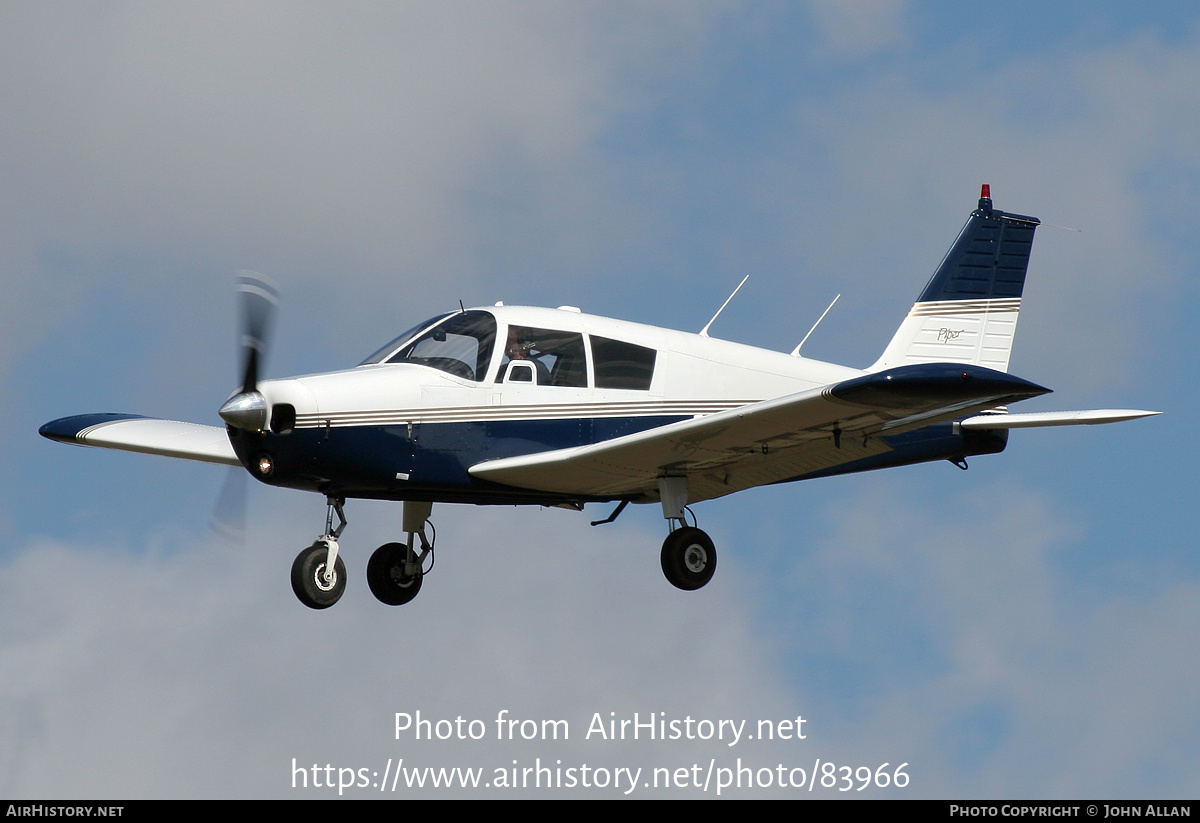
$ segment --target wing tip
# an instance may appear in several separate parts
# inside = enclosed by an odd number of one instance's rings
[[[39,427],[38,433],[42,436],[53,441],[74,444],[82,443],[78,436],[83,432],[99,424],[146,418],[142,415],[119,413],[92,413],[59,418],[48,422]]]

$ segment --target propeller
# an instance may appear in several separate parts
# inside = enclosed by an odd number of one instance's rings
[[[243,353],[242,386],[240,391],[228,400],[219,411],[220,416],[231,426],[248,431],[263,431],[266,425],[268,414],[267,400],[256,388],[266,348],[266,342],[274,310],[278,303],[278,290],[272,282],[259,273],[243,270],[238,273],[237,288],[242,317],[242,329],[241,346]]]
[[[279,300],[279,293],[275,284],[263,275],[252,271],[243,270],[238,272],[236,280],[237,299],[240,306],[242,365],[241,389],[220,408],[219,415],[232,427],[252,431],[263,431],[267,422],[267,403],[257,386],[265,355],[267,339],[274,312]],[[247,486],[245,470],[239,468],[231,468],[223,485],[209,525],[225,541],[235,545],[242,545],[244,538]]]
[[[247,502],[247,472],[241,468],[230,466],[210,518],[209,525],[212,531],[226,543],[236,546],[244,545]]]

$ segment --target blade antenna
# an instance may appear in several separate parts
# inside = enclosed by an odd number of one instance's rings
[[[840,298],[840,292],[821,315],[813,326],[791,353],[792,356],[799,356],[802,347],[807,340],[820,323]]]
[[[708,330],[715,321],[748,279],[750,275],[746,275],[722,305],[718,311],[699,333],[700,336],[709,337]]]

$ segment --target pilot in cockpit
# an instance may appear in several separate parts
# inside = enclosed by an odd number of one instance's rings
[[[550,378],[549,368],[540,360],[540,352],[535,351],[535,343],[525,331],[511,325],[508,330],[508,338],[505,351],[505,358],[502,363],[498,379],[521,382],[529,382],[526,369],[511,370],[508,365],[514,361],[525,361],[532,365],[536,373],[536,383],[540,385],[548,385]]]

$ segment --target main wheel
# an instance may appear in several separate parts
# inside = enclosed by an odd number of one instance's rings
[[[389,543],[378,548],[369,559],[367,566],[367,582],[372,593],[382,603],[393,606],[406,604],[416,597],[421,587],[423,576],[420,571],[412,575],[404,575],[404,565],[407,553],[407,545],[400,543]]]
[[[344,592],[346,581],[346,570],[340,554],[336,559],[332,581],[326,581],[325,574],[328,549],[323,543],[319,542],[300,551],[293,564],[291,572],[291,580],[294,593],[303,604],[314,609],[325,609],[337,602]]]
[[[669,534],[663,544],[661,555],[661,563],[664,574],[669,582],[677,588],[689,591],[699,589],[711,580],[715,571],[717,558],[714,544],[704,531],[693,527],[682,527]]]

